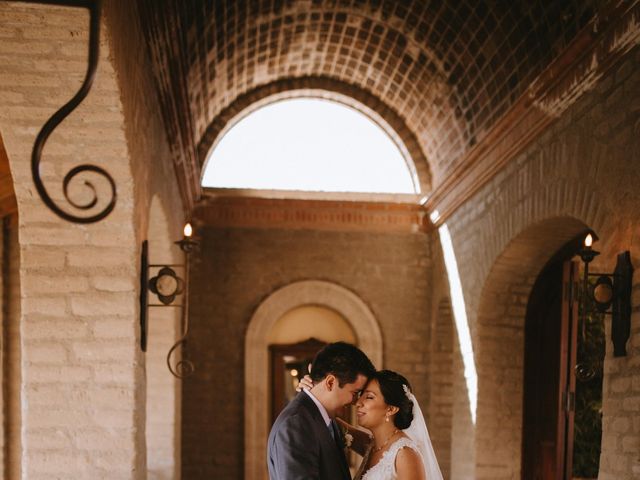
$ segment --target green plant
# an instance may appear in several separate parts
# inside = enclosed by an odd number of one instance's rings
[[[588,313],[581,316],[578,340],[577,363],[585,368],[592,375],[587,375],[581,380],[579,375],[576,384],[576,393],[574,427],[573,462],[573,477],[598,478],[602,431],[602,400],[603,366],[605,351],[604,315],[597,313]]]

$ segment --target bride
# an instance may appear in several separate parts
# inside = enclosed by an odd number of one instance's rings
[[[371,441],[364,445],[360,442],[354,441],[351,447],[357,452],[363,454],[363,460],[354,480],[443,480],[432,446],[422,412],[407,380],[402,375],[388,370],[377,371],[369,381],[356,404],[358,424],[372,432]],[[362,438],[354,428],[348,424],[341,422],[351,438]],[[301,382],[301,387],[309,387],[307,378]]]

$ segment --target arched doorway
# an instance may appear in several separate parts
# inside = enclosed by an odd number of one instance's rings
[[[478,401],[477,422],[475,428],[475,477],[496,477],[498,471],[501,478],[516,478],[522,475],[523,414],[524,381],[525,319],[530,295],[535,281],[551,258],[566,244],[588,229],[586,224],[575,218],[563,216],[548,218],[526,228],[513,238],[495,261],[483,285],[478,314],[476,338],[480,338],[476,358],[478,370]]]
[[[381,332],[377,321],[368,306],[356,294],[341,286],[330,282],[315,280],[308,280],[293,283],[274,292],[257,308],[251,320],[247,331],[245,343],[245,461],[245,480],[263,480],[266,476],[265,452],[269,426],[269,345],[271,332],[284,315],[298,307],[319,306],[335,311],[347,321],[355,333],[358,345],[379,369],[383,366]]]
[[[357,338],[355,333],[347,320],[334,310],[319,305],[304,305],[293,309],[285,313],[276,323],[269,334],[268,339],[270,354],[270,374],[271,420],[274,421],[283,408],[295,395],[298,381],[308,372],[308,367],[315,355],[321,348],[329,343],[337,341],[345,341],[357,345]]]
[[[581,234],[561,248],[546,265],[535,281],[527,306],[525,325],[525,339],[522,456],[522,480],[549,480],[594,479],[598,477],[602,423],[601,419],[603,367],[605,351],[603,315],[579,311],[580,287],[580,266],[575,257],[585,236]]]

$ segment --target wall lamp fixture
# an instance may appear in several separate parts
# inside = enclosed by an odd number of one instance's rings
[[[140,323],[141,327],[141,349],[146,352],[148,337],[148,307],[174,307],[181,308],[181,336],[167,353],[167,366],[172,375],[181,379],[187,377],[195,371],[195,367],[192,362],[184,358],[173,364],[172,358],[178,347],[186,345],[189,329],[189,307],[188,303],[189,285],[190,254],[197,249],[199,242],[192,237],[194,231],[188,222],[183,229],[184,237],[180,240],[175,242],[185,254],[185,264],[149,264],[148,257],[148,241],[146,240],[142,243],[141,262]],[[160,303],[149,303],[149,292],[153,293]],[[149,270],[159,268],[155,276],[149,279]],[[184,280],[177,274],[175,269],[183,269]],[[180,303],[174,303],[177,297],[181,298]]]
[[[615,357],[626,356],[626,343],[630,337],[631,299],[633,268],[628,250],[618,255],[615,269],[613,273],[589,273],[589,264],[600,252],[594,250],[592,246],[594,239],[592,234],[587,234],[582,247],[578,252],[584,264],[583,291],[582,303],[583,313],[587,312],[588,307],[587,296],[591,299],[596,310],[601,313],[611,315],[612,319],[611,335]],[[596,278],[594,283],[588,281],[590,277]]]

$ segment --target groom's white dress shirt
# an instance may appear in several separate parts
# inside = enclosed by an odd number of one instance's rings
[[[318,408],[327,427],[330,428],[331,420],[331,419],[328,413],[325,408],[321,403],[309,390],[305,389],[303,391],[309,396],[316,405]],[[332,435],[333,437],[333,431],[332,433],[331,431]]]
[[[339,446],[340,434],[335,423],[319,400],[309,392],[299,394],[285,407],[276,420],[269,435],[267,457],[270,479],[275,480],[297,479],[306,480],[313,478],[319,480],[352,480],[344,453]]]

